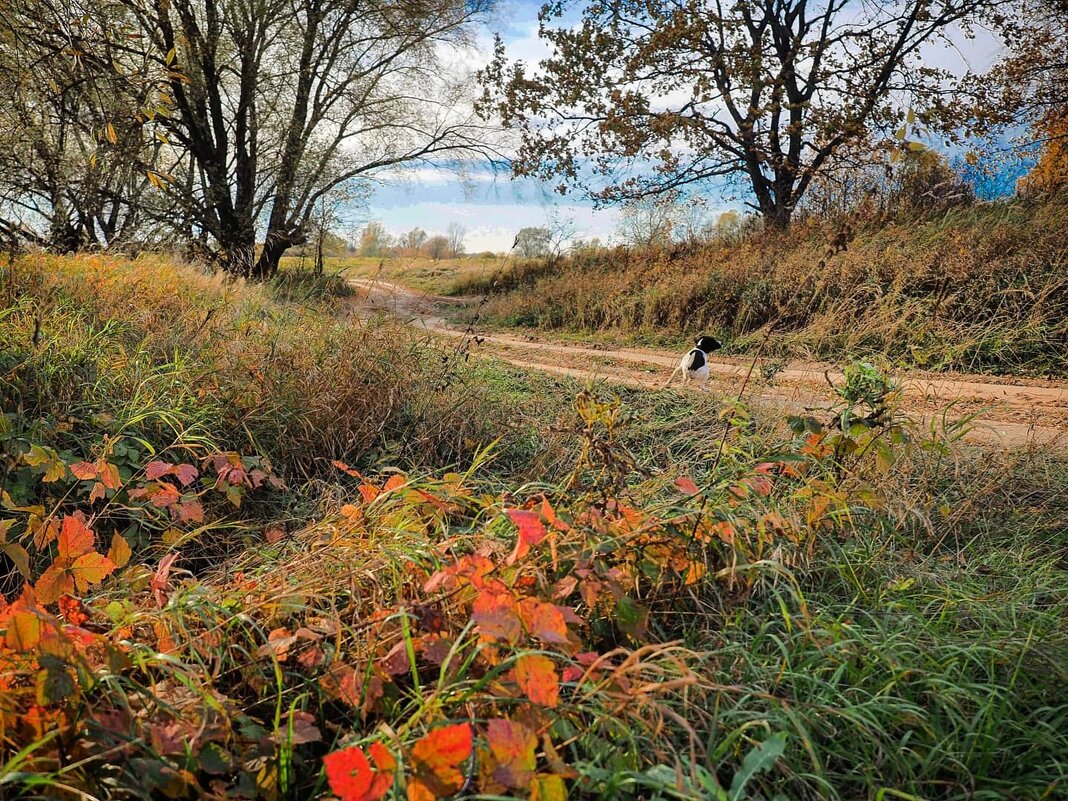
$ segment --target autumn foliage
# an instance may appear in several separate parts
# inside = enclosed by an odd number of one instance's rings
[[[1061,518],[1054,484],[1033,486],[1016,477],[1019,461],[967,461],[954,444],[957,426],[918,431],[896,412],[894,384],[871,364],[850,365],[837,407],[769,424],[743,403],[715,403],[709,449],[653,470],[627,434],[635,419],[618,396],[590,388],[576,393],[565,417],[549,423],[566,446],[567,466],[549,479],[514,480],[493,464],[494,448],[478,442],[460,467],[432,453],[398,467],[379,452],[311,447],[325,432],[302,432],[271,454],[256,449],[269,422],[319,420],[291,410],[270,419],[241,404],[246,430],[221,443],[186,391],[230,386],[232,365],[204,379],[204,352],[223,363],[245,340],[223,333],[195,360],[165,411],[106,401],[121,360],[90,391],[68,379],[86,373],[85,342],[33,344],[34,317],[21,307],[0,321],[2,416],[0,522],[0,796],[7,798],[354,800],[489,797],[559,801],[566,798],[803,799],[874,797],[888,785],[933,798],[949,784],[1049,785],[1066,738],[1042,722],[1068,713],[1051,688],[1061,682],[1064,581],[1046,543]],[[1043,736],[1004,755],[969,728],[971,720],[1023,739],[1032,730]],[[1004,536],[1022,518],[1030,525],[1006,572]],[[153,304],[183,326],[180,300],[159,296]],[[1000,592],[1008,598],[1005,615],[986,620]],[[406,430],[384,411],[378,424],[385,433]],[[1032,636],[1021,638],[1006,618],[1027,620]],[[66,266],[106,282],[99,265]],[[331,431],[356,431],[344,418]],[[947,595],[954,581],[968,594]]]

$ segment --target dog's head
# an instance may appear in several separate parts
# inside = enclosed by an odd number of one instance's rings
[[[695,347],[705,353],[710,353],[721,348],[721,343],[713,337],[705,335],[702,335],[696,339]]]

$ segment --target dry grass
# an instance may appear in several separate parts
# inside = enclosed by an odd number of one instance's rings
[[[922,368],[1041,375],[1068,375],[1068,207],[1061,202],[1032,206],[1014,202],[955,209],[935,219],[893,224],[857,233],[847,249],[829,258],[824,269],[815,271],[836,233],[820,225],[800,226],[787,237],[765,233],[737,242],[641,253],[621,248],[561,260],[555,264],[517,263],[496,286],[476,281],[456,286],[457,293],[495,293],[481,312],[483,319],[504,325],[607,334],[675,345],[701,331],[720,335],[732,350],[743,351],[762,338],[766,325],[775,327],[770,346],[780,354],[837,360],[883,354],[898,363]]]
[[[492,276],[500,271],[507,260],[503,257],[481,254],[435,260],[420,256],[413,257],[393,256],[380,258],[360,256],[328,257],[324,261],[324,272],[349,278],[376,279],[400,284],[434,294],[456,294],[455,288],[479,281],[492,280]],[[288,257],[281,264],[282,271],[299,269],[300,259]]]

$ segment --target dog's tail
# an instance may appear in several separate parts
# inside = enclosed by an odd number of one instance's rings
[[[666,382],[661,388],[666,389],[672,382],[677,374],[683,369],[683,365],[680,363],[673,371]]]

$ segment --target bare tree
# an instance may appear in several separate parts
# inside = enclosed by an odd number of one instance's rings
[[[464,242],[466,234],[466,229],[461,225],[457,223],[450,223],[447,229],[446,234],[448,241],[448,246],[449,254],[454,258],[458,257],[464,254],[465,250],[465,246]]]
[[[785,227],[815,175],[835,164],[836,156],[845,146],[874,132],[889,133],[902,122],[906,97],[918,107],[921,120],[931,128],[941,119],[944,73],[924,63],[919,51],[957,23],[966,25],[987,0],[903,0],[894,3],[841,0],[766,0],[725,4],[717,0],[606,0],[584,3],[580,23],[561,20],[572,5],[557,0],[542,7],[539,34],[552,53],[534,68],[511,60],[499,39],[494,60],[480,75],[486,91],[479,107],[521,135],[515,172],[583,188],[601,202],[627,201],[677,191],[724,175],[742,179],[768,226]]]
[[[424,252],[433,260],[437,261],[449,255],[450,251],[450,241],[447,236],[439,234],[429,237],[426,241],[423,247]]]
[[[632,200],[624,204],[618,226],[618,233],[625,243],[637,247],[662,247],[670,242],[676,227],[676,218],[679,212],[677,197],[673,194],[648,197]]]
[[[426,233],[423,229],[417,227],[412,229],[401,237],[398,242],[398,246],[406,255],[414,257],[420,255],[427,241],[428,237]]]
[[[483,126],[464,109],[465,83],[440,67],[443,49],[464,44],[472,22],[486,9],[488,0],[426,0],[392,3],[375,0],[226,0],[123,0],[137,19],[153,60],[167,71],[175,111],[165,119],[169,134],[185,153],[175,179],[166,185],[177,206],[188,211],[197,230],[213,243],[221,265],[230,272],[261,278],[275,273],[282,252],[308,238],[309,222],[321,198],[339,187],[397,165],[482,152]],[[259,221],[267,221],[258,252]]]

